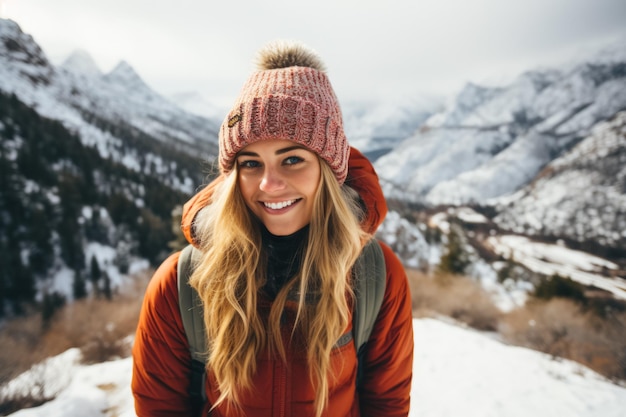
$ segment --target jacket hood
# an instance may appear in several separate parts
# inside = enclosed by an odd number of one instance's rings
[[[365,218],[361,224],[364,231],[373,235],[384,219],[388,209],[378,177],[371,162],[358,150],[351,146],[349,157],[346,184],[358,192],[365,206]],[[191,198],[183,207],[182,222],[181,227],[187,241],[195,246],[199,246],[195,236],[193,225],[196,215],[209,204],[216,187],[224,180],[226,175],[222,174]]]

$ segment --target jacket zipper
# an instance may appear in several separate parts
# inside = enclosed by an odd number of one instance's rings
[[[287,400],[286,395],[286,391],[287,377],[286,373],[287,371],[285,365],[281,363],[280,366],[280,404],[279,417],[285,417],[286,413],[286,404]]]
[[[278,359],[277,361],[279,374],[278,383],[279,384],[278,391],[279,406],[278,415],[280,417],[286,417],[286,411],[288,398],[287,397],[287,369],[286,364],[282,363],[282,360]],[[283,312],[281,319],[282,324],[281,329],[283,343],[287,340],[289,336],[285,325],[287,321],[287,316],[285,312]]]

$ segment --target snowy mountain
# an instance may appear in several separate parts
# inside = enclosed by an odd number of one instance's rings
[[[100,289],[111,293],[135,264],[158,264],[169,251],[168,243],[176,239],[172,224],[173,209],[184,202],[204,183],[217,152],[217,131],[219,122],[187,112],[151,89],[128,63],[122,62],[104,75],[86,52],[80,50],[56,68],[31,36],[22,32],[14,21],[0,19],[0,166],[2,189],[0,196],[0,250],[4,255],[0,267],[0,316],[20,313],[26,304],[55,299],[58,305]],[[102,248],[95,253],[93,247]]]
[[[16,23],[10,20],[0,19],[0,90],[10,94],[14,93],[21,101],[36,108],[41,115],[62,122],[69,130],[77,132],[84,143],[97,145],[101,153],[120,159],[130,160],[127,149],[121,150],[120,142],[129,140],[126,136],[149,136],[151,140],[163,142],[166,146],[195,156],[200,155],[206,160],[212,160],[217,153],[217,133],[219,122],[187,112],[151,89],[127,62],[120,62],[109,74],[103,74],[85,51],[79,51],[71,56],[58,68],[51,64],[41,49],[30,35],[24,34]]]
[[[551,417],[555,415],[586,417],[621,417],[626,406],[626,388],[614,384],[590,370],[572,361],[558,360],[543,353],[504,344],[485,334],[434,319],[414,319],[415,354],[410,416],[429,417],[453,416],[476,417],[492,416],[507,417],[529,416],[538,417]],[[80,350],[72,349],[39,365],[7,384],[5,393],[46,388],[45,395],[57,395],[56,399],[40,406],[11,413],[10,417],[103,417],[110,416],[135,417],[132,394],[130,388],[132,361],[128,358],[92,365],[80,365]]]
[[[445,111],[431,117],[418,131],[376,162],[376,168],[385,183],[388,195],[431,204],[450,204],[483,203],[490,199],[510,194],[529,184],[543,168],[589,134],[596,123],[612,117],[620,110],[626,109],[626,42],[595,55],[571,68],[529,71],[521,75],[509,86],[494,88],[468,84]]]
[[[626,170],[626,130],[625,125],[626,95],[626,41],[604,49],[581,61],[563,68],[526,71],[508,86],[490,87],[468,84],[444,111],[432,115],[417,131],[374,163],[387,196],[434,210],[448,206],[477,206],[493,220],[482,232],[524,234],[545,242],[564,241],[571,248],[585,251],[616,261],[620,266],[604,275],[624,277],[626,266]],[[479,245],[481,239],[471,239]]]

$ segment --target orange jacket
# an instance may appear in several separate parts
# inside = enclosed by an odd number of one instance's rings
[[[387,268],[387,284],[382,306],[367,347],[362,385],[356,393],[356,353],[354,344],[350,339],[344,346],[338,346],[332,354],[332,361],[337,372],[330,382],[329,403],[323,415],[336,417],[353,416],[407,416],[409,411],[412,370],[413,342],[411,300],[404,267],[388,246],[381,244]],[[176,272],[179,253],[175,253],[165,260],[155,273],[146,291],[133,349],[133,368],[132,387],[137,415],[141,417],[180,416],[191,416],[191,405],[188,394],[191,357],[179,310]],[[290,338],[286,335],[285,340],[288,358],[287,366],[279,359],[275,360],[259,358],[253,391],[243,396],[243,415],[248,417],[265,416],[312,416],[314,392],[309,380],[306,359],[301,349],[289,348]],[[363,224],[364,229],[373,233],[385,217],[387,207],[376,174],[370,162],[355,149],[351,149],[347,182],[359,192],[367,208],[367,218]],[[219,178],[196,195],[185,205],[183,217],[183,230],[189,241],[193,242],[192,220],[200,209],[208,203],[216,184]],[[210,404],[218,398],[213,379],[209,372],[206,382],[207,403],[202,415],[228,417],[225,406],[210,411]],[[271,301],[262,299],[259,304],[259,314],[268,313]],[[286,317],[291,319],[297,306],[287,303]],[[346,333],[352,332],[350,323]]]

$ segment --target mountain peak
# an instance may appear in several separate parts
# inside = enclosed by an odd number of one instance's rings
[[[90,78],[94,78],[102,76],[102,72],[101,71],[89,53],[83,50],[76,50],[64,61],[61,67],[67,69],[67,70],[76,74],[84,75]]]
[[[127,86],[142,87],[148,87],[143,80],[129,63],[123,60],[118,63],[116,67],[105,76],[108,80]]]
[[[51,67],[44,53],[31,36],[23,32],[18,24],[12,20],[0,18],[0,56],[8,57],[13,61],[25,63],[38,67],[44,67],[48,69]]]
[[[15,35],[23,32],[22,31],[18,24],[14,21],[9,19],[0,18],[0,38],[4,38],[8,35]]]

